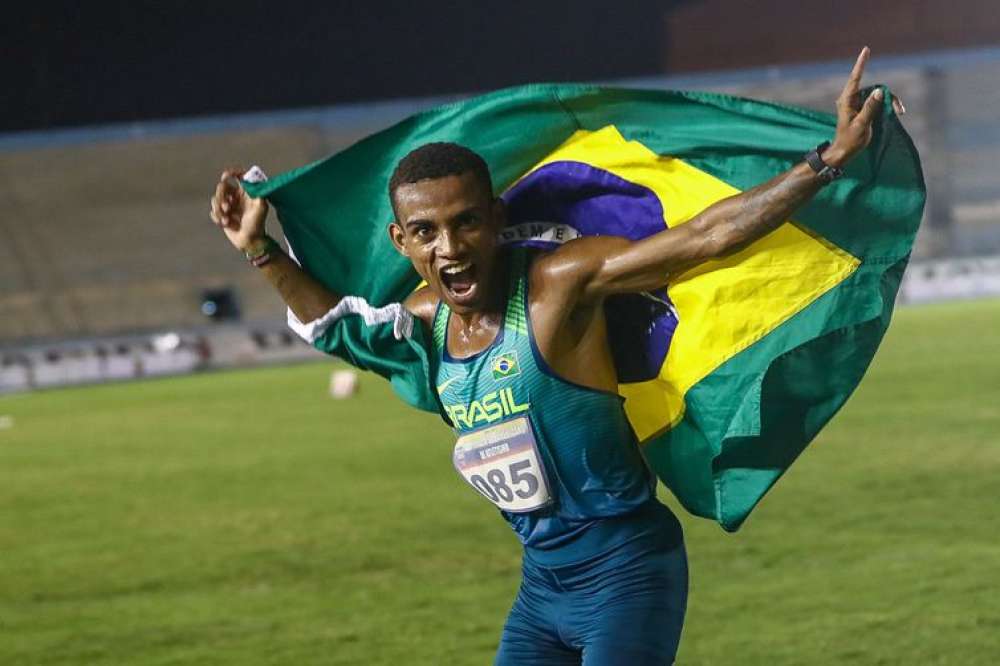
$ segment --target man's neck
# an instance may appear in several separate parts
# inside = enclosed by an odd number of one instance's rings
[[[502,313],[493,310],[489,311],[479,311],[462,315],[453,312],[454,318],[458,319],[458,331],[463,338],[472,338],[480,334],[485,331],[495,331],[502,320]]]

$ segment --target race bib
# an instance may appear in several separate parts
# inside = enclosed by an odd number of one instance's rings
[[[509,512],[522,513],[537,509],[549,503],[551,498],[533,430],[528,418],[524,416],[463,434],[459,437],[454,449],[453,460],[456,469],[473,488],[501,509]]]

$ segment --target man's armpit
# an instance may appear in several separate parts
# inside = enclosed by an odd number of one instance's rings
[[[428,331],[432,328],[434,316],[436,312],[440,299],[428,286],[424,285],[416,290],[407,297],[403,303],[404,308],[423,323]]]

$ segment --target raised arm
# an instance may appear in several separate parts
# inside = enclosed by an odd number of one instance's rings
[[[323,316],[340,301],[340,297],[319,283],[305,272],[266,234],[265,225],[269,207],[264,199],[250,197],[238,182],[243,170],[228,170],[223,172],[211,201],[211,218],[216,225],[221,227],[229,241],[249,258],[259,257],[256,262],[265,278],[273,285],[284,301],[301,322],[310,322]]]
[[[702,262],[731,253],[766,235],[784,223],[794,211],[813,197],[822,185],[822,181],[807,163],[803,162],[784,173],[754,188],[717,202],[686,223],[659,233],[637,242],[615,237],[592,237],[574,240],[544,258],[545,271],[551,275],[559,275],[574,283],[577,301],[593,302],[611,294],[637,292],[659,288],[666,284],[669,275]],[[837,104],[838,121],[834,141],[820,156],[828,166],[841,168],[866,147],[871,138],[873,122],[882,99],[882,90],[876,90],[862,105],[859,96],[859,86],[870,51],[866,46],[860,53]]]

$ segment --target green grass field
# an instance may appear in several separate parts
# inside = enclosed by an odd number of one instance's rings
[[[437,417],[407,410],[377,377],[364,375],[360,397],[338,403],[324,396],[330,365],[322,363],[0,398],[0,414],[13,417],[13,427],[0,431],[0,664],[489,664],[519,577],[519,548],[510,530],[485,501],[468,490],[450,467],[451,433]],[[689,611],[678,664],[997,664],[1000,655],[1000,301],[902,309],[872,369],[849,404],[768,496],[738,535],[727,535],[713,523],[684,515],[692,577]]]

